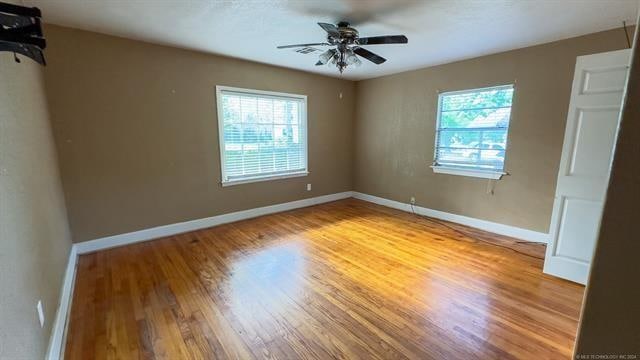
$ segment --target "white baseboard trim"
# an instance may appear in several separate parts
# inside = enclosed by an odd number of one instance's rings
[[[60,294],[60,299],[52,327],[46,358],[48,360],[57,360],[63,357],[64,346],[70,311],[75,280],[77,260],[77,249],[74,243],[71,247],[67,266],[65,272],[62,286]]]
[[[263,207],[246,210],[178,223],[170,224],[128,233],[106,237],[88,241],[82,242],[76,244],[78,254],[83,254],[111,248],[178,234],[256,217],[315,205],[347,198],[352,197],[352,191],[338,193],[305,199]]]
[[[479,229],[498,234],[533,242],[548,243],[549,234],[497,223],[469,217],[426,208],[414,205],[414,210],[417,214],[460,224]],[[359,199],[388,207],[410,212],[412,211],[410,204],[400,202],[358,192],[353,192],[353,197]]]

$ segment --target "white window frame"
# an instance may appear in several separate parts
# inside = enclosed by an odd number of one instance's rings
[[[216,85],[216,96],[219,138],[221,173],[221,183],[222,187],[242,184],[265,181],[307,176],[309,174],[308,167],[308,147],[307,124],[307,96],[305,95],[268,91]],[[304,170],[285,173],[271,174],[250,176],[234,180],[227,180],[225,172],[225,152],[224,125],[222,103],[222,93],[224,91],[269,97],[289,100],[294,99],[302,101],[301,114],[302,119],[301,124],[301,139],[304,143],[304,152],[303,156]]]
[[[469,168],[457,167],[442,165],[436,165],[438,146],[438,132],[440,128],[441,114],[441,109],[443,97],[447,95],[452,95],[470,93],[489,90],[509,89],[514,89],[510,111],[509,126],[507,129],[507,139],[511,123],[513,111],[515,95],[515,84],[505,84],[496,86],[468,89],[453,91],[441,92],[438,94],[438,98],[436,122],[434,148],[433,165],[430,166],[434,173],[472,177],[488,179],[499,180],[508,173],[504,171],[504,166],[506,163],[508,139],[505,143],[505,160],[502,171],[497,171]]]

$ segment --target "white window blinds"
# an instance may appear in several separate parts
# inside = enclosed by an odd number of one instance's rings
[[[434,167],[448,167],[472,170],[503,172],[513,94],[513,85],[495,87],[443,93],[439,97]]]
[[[217,95],[222,171],[222,183],[227,184],[302,175],[307,174],[306,104],[306,96],[222,87],[217,87]]]

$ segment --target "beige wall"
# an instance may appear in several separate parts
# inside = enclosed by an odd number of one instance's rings
[[[619,49],[627,47],[622,29],[600,33],[429,68],[358,82],[357,89],[355,136],[355,166],[354,186],[357,191],[407,203],[412,195],[420,206],[543,232],[548,231],[576,56]],[[437,92],[490,86],[515,82],[515,91],[506,158],[506,169],[510,174],[495,184],[495,195],[487,194],[488,180],[433,173],[429,167],[433,160]]]
[[[11,53],[0,53],[0,290],[0,359],[40,359],[44,358],[55,313],[57,309],[63,277],[71,244],[67,221],[54,144],[49,121],[40,65],[22,56],[22,64],[15,63]],[[42,299],[45,315],[45,326],[41,329],[35,308],[38,299]]]
[[[74,241],[81,241],[251,208],[354,189],[361,192],[405,202],[413,195],[421,206],[543,232],[548,230],[575,60],[576,56],[624,48],[626,44],[622,30],[614,30],[562,41],[354,83],[266,65],[151,44],[50,25],[46,29],[49,41],[46,85]],[[311,174],[307,177],[221,188],[214,85],[225,85],[309,95],[309,166]],[[432,163],[437,92],[516,82],[516,88],[505,169],[511,174],[495,184],[494,196],[487,193],[488,180],[436,174],[428,167]],[[313,184],[313,191],[306,192],[305,183]]]
[[[352,190],[352,122],[354,111],[354,83],[277,67],[54,26],[47,26],[45,30],[48,38],[46,84],[73,237],[76,242],[168,224],[305,198]],[[309,176],[297,178],[221,188],[215,92],[216,84],[308,95]],[[312,183],[312,191],[306,192],[306,183]],[[285,56],[302,56],[288,51]]]
[[[640,245],[640,237],[638,229],[640,194],[640,51],[636,42],[635,52],[629,79],[627,96],[623,112],[601,226],[599,238],[596,248],[589,281],[586,291],[579,333],[576,345],[576,354],[585,355],[631,355],[640,356]]]

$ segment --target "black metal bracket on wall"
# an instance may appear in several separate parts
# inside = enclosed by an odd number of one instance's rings
[[[41,11],[37,8],[33,8],[4,3],[0,2],[0,52],[13,52],[16,62],[20,62],[19,58],[14,54],[21,54],[28,57],[41,64],[46,65],[44,57],[43,50],[46,46],[46,41],[43,36],[41,22]]]

